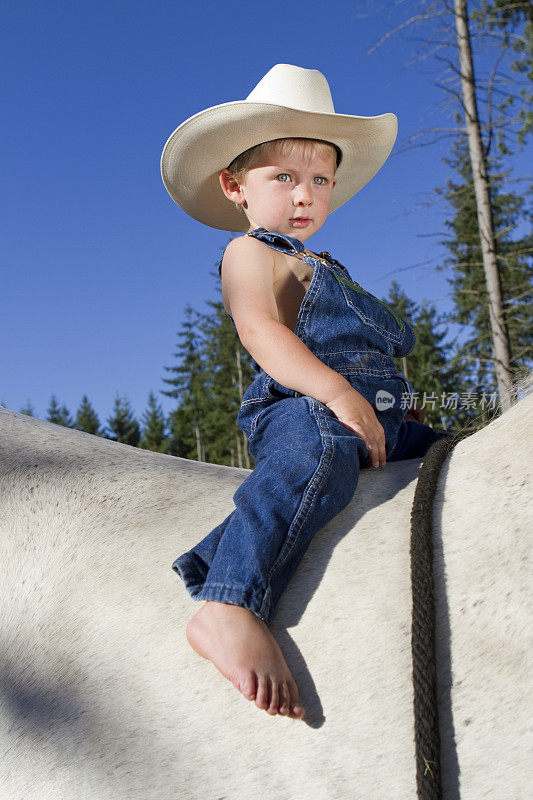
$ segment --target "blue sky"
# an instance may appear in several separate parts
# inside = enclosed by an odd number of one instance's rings
[[[439,69],[428,61],[402,69],[417,44],[395,36],[376,52],[367,53],[372,44],[420,3],[381,3],[379,12],[361,17],[361,4],[338,0],[291,5],[284,2],[174,2],[18,0],[2,3],[1,73],[8,79],[2,102],[2,211],[0,354],[1,371],[0,402],[16,411],[30,399],[38,416],[44,417],[52,394],[73,413],[86,393],[103,423],[110,414],[116,394],[127,395],[139,417],[145,409],[149,390],[160,392],[187,304],[206,311],[205,301],[220,297],[211,271],[231,235],[204,226],[187,217],[169,198],[160,179],[159,156],[167,137],[184,119],[209,106],[245,97],[273,64],[282,62],[320,69],[329,81],[338,113],[373,115],[391,111],[399,116],[399,145],[422,128],[451,123],[441,105],[442,94],[431,84]],[[425,205],[435,187],[442,186],[449,173],[442,161],[449,139],[439,144],[394,155],[368,186],[332,216],[308,246],[328,250],[350,269],[353,277],[374,294],[382,297],[395,277],[413,300],[429,299],[442,311],[450,310],[445,275],[434,271],[445,253],[437,242],[445,229],[446,205]],[[166,412],[174,402],[158,396]]]

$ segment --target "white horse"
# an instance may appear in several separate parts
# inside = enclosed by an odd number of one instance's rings
[[[420,460],[392,463],[379,472],[363,471],[354,501],[317,535],[279,605],[273,628],[308,709],[305,722],[269,716],[247,701],[208,663],[186,644],[184,625],[197,607],[169,565],[232,510],[232,496],[248,471],[154,454],[0,409],[1,468],[0,531],[0,800],[300,800],[415,800],[416,788],[411,657],[410,513]],[[459,443],[443,466],[434,510],[438,656],[443,782],[445,800],[529,800],[527,730],[532,714],[526,668],[527,535],[532,526],[530,502],[532,395],[477,434]]]

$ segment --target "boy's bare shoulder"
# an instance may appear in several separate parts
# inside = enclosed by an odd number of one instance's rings
[[[245,235],[236,238],[231,241],[226,248],[222,262],[222,273],[243,269],[249,270],[254,268],[261,269],[271,267],[273,270],[274,264],[273,251],[263,243],[252,237]]]
[[[274,262],[273,251],[259,241],[245,235],[232,240],[225,250],[221,270],[223,303],[226,310],[232,317],[238,329],[252,319],[263,314],[276,319],[278,315],[273,288]]]

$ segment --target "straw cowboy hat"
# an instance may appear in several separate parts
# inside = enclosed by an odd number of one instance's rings
[[[161,160],[161,172],[165,187],[176,203],[191,217],[211,227],[231,231],[247,231],[247,220],[223,194],[218,177],[219,173],[244,151],[263,142],[288,137],[319,139],[333,143],[343,155],[336,174],[337,182],[332,193],[330,211],[336,210],[364,186],[380,169],[389,155],[397,135],[397,118],[392,112],[372,117],[339,114],[335,112],[328,83],[320,71],[284,64],[276,64],[261,80],[246,99],[213,106],[190,117],[171,134],[164,147]]]

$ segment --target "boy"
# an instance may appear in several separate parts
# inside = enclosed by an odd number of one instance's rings
[[[226,248],[221,265],[223,301],[243,344],[256,363],[259,375],[245,393],[237,422],[246,434],[257,467],[234,495],[236,510],[198,545],[173,563],[193,597],[207,601],[187,625],[187,639],[200,655],[210,660],[247,698],[269,713],[301,718],[305,713],[294,679],[268,627],[279,598],[305,552],[312,536],[347,505],[355,491],[360,466],[382,467],[388,459],[419,457],[439,435],[422,424],[423,413],[413,410],[402,419],[401,399],[408,385],[395,369],[393,358],[407,355],[415,344],[411,327],[350,279],[345,268],[325,253],[318,257],[302,244],[322,226],[329,213],[348,199],[375,174],[387,158],[396,136],[396,118],[391,114],[370,118],[335,115],[326,79],[318,71],[277,64],[245,100],[216,106],[189,119],[169,138],[162,156],[162,177],[171,195],[191,216],[213,226],[248,232]],[[210,162],[194,175],[195,157],[206,159],[206,153],[219,155]]]

